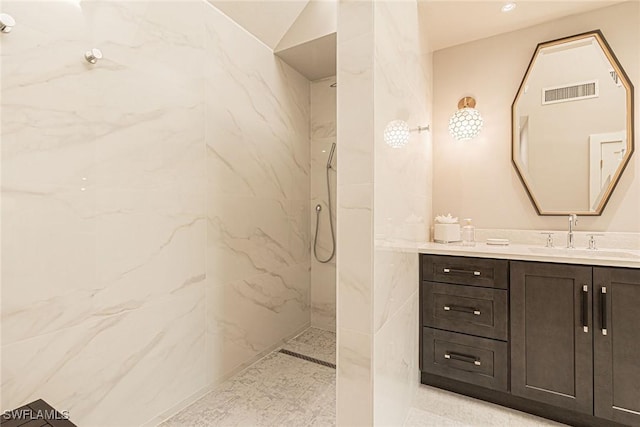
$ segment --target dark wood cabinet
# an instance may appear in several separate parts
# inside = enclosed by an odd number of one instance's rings
[[[592,323],[592,267],[528,262],[511,262],[510,279],[511,305],[511,391],[515,395],[589,414],[593,412],[593,354],[591,329]]]
[[[422,317],[424,326],[506,341],[508,337],[508,291],[501,289],[487,288],[423,281],[421,285],[422,289]]]
[[[442,376],[496,390],[508,391],[508,290],[508,261],[501,260],[443,256],[421,256],[420,312],[422,331],[420,338],[421,349],[420,366],[423,372]]]
[[[640,426],[640,269],[448,256],[421,255],[420,314],[421,382],[577,426]]]
[[[595,267],[593,271],[594,295],[594,368],[595,416],[629,425],[640,426],[640,270],[634,269]]]
[[[508,260],[503,260],[450,256],[439,256],[434,255],[422,257],[422,279],[430,281],[473,286],[502,288],[506,289],[508,285]]]
[[[423,371],[445,376],[469,383],[497,390],[508,390],[508,366],[507,343],[501,341],[425,327],[422,332],[423,358]]]

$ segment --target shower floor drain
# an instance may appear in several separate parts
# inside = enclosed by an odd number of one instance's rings
[[[288,350],[284,349],[280,349],[279,352],[280,353],[284,354],[301,359],[314,363],[318,364],[335,369],[336,369],[336,365],[335,364],[318,359],[298,353]]]

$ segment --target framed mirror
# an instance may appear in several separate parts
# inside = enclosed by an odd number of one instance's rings
[[[563,215],[571,213],[582,215],[600,215],[609,199],[634,150],[633,107],[633,86],[601,32],[597,30],[590,32],[538,44],[512,105],[512,161],[539,215]]]

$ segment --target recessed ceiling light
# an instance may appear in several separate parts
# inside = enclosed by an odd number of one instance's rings
[[[508,12],[513,10],[516,8],[516,4],[512,2],[508,3],[507,3],[501,8],[502,12]]]

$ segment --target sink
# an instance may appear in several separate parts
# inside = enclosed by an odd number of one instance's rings
[[[595,249],[597,250],[581,249],[553,248],[540,247],[530,247],[529,251],[535,254],[546,255],[555,255],[569,257],[601,258],[612,258],[621,259],[640,260],[640,252],[608,249]]]

